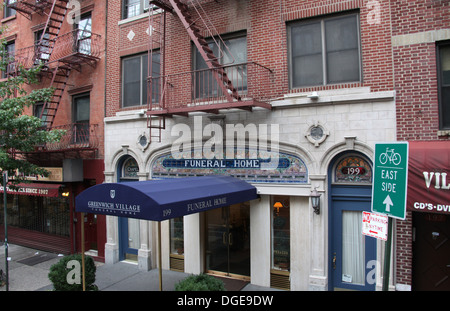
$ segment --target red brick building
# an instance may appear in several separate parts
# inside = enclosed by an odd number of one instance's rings
[[[409,188],[408,198],[419,192],[419,198],[409,199],[407,209],[407,217],[405,221],[397,221],[395,267],[396,271],[396,283],[399,288],[418,290],[450,290],[448,261],[450,257],[450,246],[448,242],[450,223],[450,215],[448,209],[449,197],[445,178],[438,178],[446,175],[449,169],[448,155],[450,151],[449,132],[449,111],[450,99],[449,95],[450,47],[450,1],[391,1],[393,59],[397,113],[397,140],[410,142],[410,166],[420,163],[424,164],[416,169],[417,175],[412,174],[410,169],[410,183],[420,179],[419,188]],[[438,174],[434,180],[431,184],[431,174]]]
[[[50,102],[38,103],[28,109],[27,113],[41,118],[43,125],[50,129],[65,129],[66,133],[60,142],[37,147],[35,152],[17,154],[40,166],[47,168],[51,173],[49,177],[44,179],[39,176],[30,177],[31,183],[22,185],[24,189],[45,189],[38,195],[18,195],[14,193],[8,194],[8,206],[9,242],[47,250],[64,253],[80,252],[81,248],[80,228],[81,218],[74,210],[74,197],[88,187],[103,182],[104,161],[103,133],[105,74],[105,31],[106,9],[104,1],[87,0],[83,1],[51,0],[42,1],[26,0],[18,1],[7,1],[1,12],[1,26],[7,27],[3,35],[7,42],[7,48],[12,57],[11,63],[2,75],[3,79],[14,76],[19,64],[29,68],[41,60],[45,64],[39,75],[39,83],[35,85],[25,85],[26,89],[54,87],[55,92]],[[105,231],[105,216],[87,215],[85,219],[86,229],[86,249],[102,261],[104,257]]]
[[[198,121],[225,129],[227,125],[278,125],[281,132],[277,140],[280,152],[295,173],[290,177],[284,176],[283,169],[268,172],[230,167],[220,173],[245,179],[255,185],[261,196],[261,201],[243,203],[238,209],[222,210],[227,224],[216,223],[220,217],[213,213],[202,213],[162,223],[162,268],[195,273],[209,272],[243,277],[255,284],[299,290],[346,288],[372,290],[381,287],[381,273],[371,271],[382,258],[382,243],[368,237],[357,243],[357,249],[366,243],[366,263],[350,265],[359,271],[346,271],[341,262],[350,263],[348,253],[341,251],[346,235],[339,231],[344,217],[354,227],[359,223],[360,211],[370,209],[370,178],[374,144],[378,141],[396,141],[396,117],[390,5],[385,1],[309,1],[291,0],[269,1],[164,1],[135,1],[109,2],[107,25],[107,57],[105,140],[105,182],[115,182],[217,174],[218,171],[166,166],[172,161],[170,147],[177,137],[172,132],[180,127],[198,130]],[[152,222],[108,217],[105,262],[127,259],[136,260],[141,268],[149,269],[157,266],[156,227]],[[313,188],[321,192],[321,210],[314,212],[309,200]],[[240,244],[230,247],[233,234],[230,223],[241,232]],[[231,258],[242,258],[240,262],[227,262],[239,271],[226,271],[226,255],[232,252]],[[214,228],[228,228],[231,235],[216,240]],[[283,218],[283,233],[274,225]],[[257,147],[246,140],[249,154]],[[277,237],[287,233],[287,237],[282,244]],[[357,171],[348,168],[353,165],[362,165]],[[345,205],[355,209],[344,214]]]

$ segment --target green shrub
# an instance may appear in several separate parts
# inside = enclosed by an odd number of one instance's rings
[[[51,266],[48,276],[53,285],[55,291],[83,291],[82,276],[82,258],[81,254],[73,254],[62,258],[59,262]],[[94,284],[95,280],[96,267],[93,259],[89,256],[85,256],[85,282],[86,290],[98,290],[97,286]],[[79,268],[70,264],[71,259],[79,262]]]
[[[205,274],[201,274],[199,275],[192,275],[186,278],[175,285],[175,290],[178,291],[225,291],[224,282],[212,276]]]

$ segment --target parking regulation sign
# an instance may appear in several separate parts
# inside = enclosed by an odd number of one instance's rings
[[[386,241],[388,232],[388,216],[380,214],[367,212],[363,211],[362,220],[362,234]]]
[[[391,143],[377,143],[375,146],[375,152],[372,191],[372,212],[384,214],[390,217],[396,218],[404,220],[406,216],[407,188],[409,147],[407,142],[395,142]]]

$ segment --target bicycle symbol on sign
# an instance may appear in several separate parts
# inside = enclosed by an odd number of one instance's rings
[[[401,162],[401,158],[400,154],[395,152],[394,149],[392,149],[386,148],[386,152],[381,154],[380,155],[379,160],[381,164],[386,164],[389,160],[389,164],[399,165]]]

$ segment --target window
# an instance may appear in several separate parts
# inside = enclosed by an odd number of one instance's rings
[[[123,17],[124,19],[133,17],[144,13],[148,11],[149,5],[149,1],[147,0],[124,0],[123,3]]]
[[[73,98],[73,120],[72,139],[72,143],[89,143],[89,131],[90,109],[90,97],[90,94],[80,95]]]
[[[15,68],[15,63],[13,62],[14,58],[15,50],[15,41],[11,41],[11,42],[6,43],[5,47],[4,45],[5,51],[5,57],[10,58],[6,67],[6,71],[2,71],[1,74],[1,78],[7,78],[7,74],[10,73],[14,72]]]
[[[33,116],[38,117],[36,118],[41,118],[42,124],[42,126],[45,126],[46,124],[45,122],[47,118],[47,110],[46,108],[43,112],[44,106],[44,102],[40,101],[35,103],[33,109]]]
[[[171,254],[175,254],[182,255],[184,254],[184,232],[183,225],[184,227],[183,217],[178,217],[170,220],[170,250]]]
[[[76,25],[77,35],[77,41],[76,52],[83,54],[90,55],[91,53],[91,39],[92,23],[91,12],[84,14],[80,17],[80,22]]]
[[[290,201],[289,196],[273,196],[272,199],[272,270],[286,271],[290,271]]]
[[[208,40],[210,48],[218,58],[219,63],[225,65],[223,66],[230,65],[232,66],[225,68],[228,77],[232,82],[234,87],[241,91],[245,91],[247,88],[247,69],[246,65],[247,61],[247,38],[244,36],[228,36],[230,37],[225,37],[223,41],[217,38]],[[217,84],[211,71],[205,71],[208,67],[205,61],[199,51],[195,49],[194,63],[195,77],[195,98],[205,98],[219,95],[220,89]],[[236,64],[244,64],[240,66]]]
[[[371,184],[372,180],[372,170],[370,164],[363,158],[359,156],[355,155],[350,155],[352,156],[347,156],[341,159],[336,166],[334,174],[334,183],[360,183]]]
[[[6,0],[5,3],[6,4],[4,8],[4,18],[10,17],[16,15],[16,11],[14,9],[10,8],[6,5],[11,4],[12,4],[16,2],[16,0]]]
[[[290,42],[289,51],[289,63],[290,84],[291,88],[331,84],[349,82],[357,82],[361,81],[361,66],[359,30],[359,18],[358,14],[349,14],[351,15],[337,16],[292,23],[288,28],[288,33]]]
[[[37,56],[38,52],[42,54],[40,56],[36,58],[36,63],[37,63],[42,60],[43,61],[48,61],[50,57],[50,34],[46,32],[43,38],[42,37],[44,29],[42,29],[35,32],[35,52]],[[40,48],[39,45],[41,38],[43,39]]]
[[[439,105],[440,127],[442,129],[450,129],[450,43],[447,42],[446,44],[442,44],[438,45],[438,76],[439,98]]]
[[[129,57],[122,59],[122,107],[128,107],[146,105],[147,101],[148,53],[136,56]],[[158,98],[158,94],[160,70],[160,56],[159,52],[154,52],[153,55],[152,76],[157,78],[152,80],[152,96],[154,101]]]

